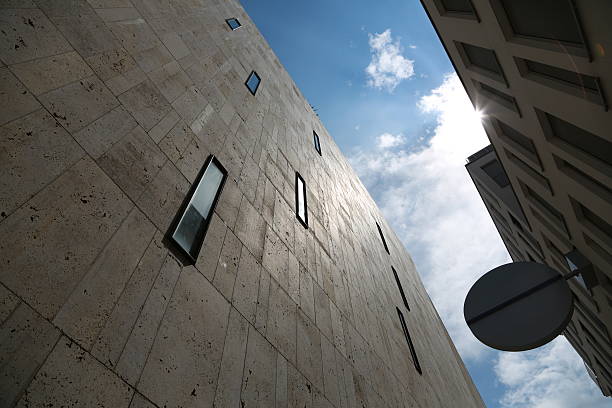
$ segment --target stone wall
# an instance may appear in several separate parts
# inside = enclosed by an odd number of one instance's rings
[[[209,407],[478,407],[483,405],[418,277],[413,262],[331,138],[240,5],[233,1],[179,0],[5,0],[0,3],[0,255],[0,406]],[[230,172],[196,264],[183,266],[164,237],[208,155],[214,154]],[[299,171],[307,185],[309,228],[304,228],[295,217],[295,171]],[[395,306],[403,311],[423,373],[415,371]],[[254,97],[243,84],[253,69],[263,80]],[[411,310],[405,309],[390,266],[398,271]],[[232,32],[224,19],[236,16],[244,26]],[[391,251],[386,254],[375,224],[380,223]],[[313,147],[312,130],[321,138],[322,156]]]

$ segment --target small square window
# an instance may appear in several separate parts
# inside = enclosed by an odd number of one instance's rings
[[[306,228],[308,228],[307,198],[306,197],[306,188],[304,180],[300,174],[296,171],[296,182],[295,186],[296,204],[296,216],[302,225]]]
[[[254,71],[252,71],[247,80],[245,84],[253,96],[254,95],[255,95],[258,88],[260,84],[261,80],[258,74]]]
[[[231,29],[231,30],[235,30],[241,27],[241,23],[235,18],[231,18],[225,20],[228,25]]]
[[[321,151],[320,140],[318,135],[314,130],[313,132],[313,136],[314,146],[319,155],[322,155]]]
[[[215,157],[211,155],[206,161],[200,174],[190,193],[188,204],[183,209],[180,217],[171,231],[171,239],[188,259],[195,263],[202,245],[213,212],[221,192],[227,176],[227,171]]]

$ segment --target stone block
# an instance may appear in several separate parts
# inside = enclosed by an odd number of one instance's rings
[[[31,305],[46,318],[52,319],[89,268],[91,264],[133,206],[125,196],[99,168],[87,157],[77,163],[0,224],[0,251],[4,254],[0,271],[0,281]]]
[[[0,68],[0,106],[2,106],[2,110],[0,110],[0,124],[4,124],[19,118],[42,107],[35,98],[11,72],[6,68]]]
[[[230,135],[226,139],[222,150],[218,154],[219,159],[224,163],[230,174],[237,178],[239,177],[243,167],[247,152],[245,148],[240,143],[236,138]]]
[[[151,130],[157,123],[169,113],[171,109],[170,105],[167,101],[150,80],[148,80],[139,84],[122,94],[118,97],[120,101],[124,106],[134,117],[139,124],[147,131]]]
[[[5,287],[2,285],[0,285],[0,325],[7,319],[20,303],[19,298],[12,293]]]
[[[161,36],[161,40],[176,60],[189,56],[190,52],[188,48],[182,40],[179,34],[174,32],[170,32]]]
[[[59,127],[54,119],[44,110],[40,109],[19,119],[13,121],[3,126],[0,131],[0,208],[5,218],[12,212],[76,162],[83,156],[84,152],[63,128]]]
[[[163,246],[162,242],[163,234],[157,231],[126,286],[106,323],[105,327],[100,331],[91,351],[96,358],[112,369],[116,366],[134,325],[160,271],[167,254],[167,250]]]
[[[138,386],[138,390],[157,405],[192,407],[203,406],[211,406],[213,402],[226,332],[230,305],[203,276],[186,267],[181,274],[159,329]]]
[[[161,119],[148,133],[155,143],[159,143],[175,126],[179,122],[180,118],[177,113],[173,110],[172,110]]]
[[[336,407],[340,405],[340,377],[336,362],[336,351],[332,343],[324,337],[321,337],[322,360],[324,392],[326,398]]]
[[[78,342],[84,349],[89,350],[98,333],[105,325],[115,305],[154,234],[154,227],[136,207],[131,212],[99,255],[85,276],[80,282],[54,319],[53,323],[72,339]]]
[[[47,57],[13,65],[10,69],[19,79],[33,94],[38,95],[92,75],[92,71],[79,55],[78,53],[73,51],[68,53]]]
[[[67,52],[72,50],[71,46],[44,14],[40,9],[33,8],[0,9],[0,30],[5,33],[0,38],[0,59],[9,65],[34,59]],[[19,7],[24,7],[20,1]],[[3,103],[3,107],[7,106]]]
[[[281,278],[279,282],[281,285],[287,292],[291,298],[296,304],[300,303],[299,295],[300,273],[300,266],[298,260],[292,252],[288,252],[288,267],[281,274]]]
[[[166,157],[152,141],[141,127],[137,127],[117,143],[113,145],[111,149],[98,159],[98,164],[132,200],[136,201],[144,191],[149,183],[154,179],[166,161]]]
[[[120,104],[117,100],[100,80],[96,76],[91,76],[69,84],[65,86],[46,93],[40,96],[39,99],[47,109],[56,119],[60,123],[70,132],[75,132],[83,128]]]
[[[237,184],[237,181],[230,175],[227,176],[224,186],[215,209],[215,211],[231,230],[234,230],[242,199],[242,194]],[[225,166],[225,162],[221,164]]]
[[[320,390],[323,390],[322,367],[321,340],[321,335],[314,322],[309,319],[302,311],[298,309],[297,318],[297,367],[300,372],[304,374],[307,379]]]
[[[208,157],[211,153],[204,144],[202,144],[197,138],[193,138],[187,146],[181,157],[177,160],[176,165],[183,175],[188,180],[193,184],[201,170]]]
[[[311,320],[315,321],[315,316],[314,295],[313,280],[311,276],[306,269],[306,268],[300,265],[300,274],[299,297],[300,300],[299,305],[302,310]]]
[[[276,364],[277,358],[277,353],[268,341],[256,330],[250,328],[249,331],[247,348],[244,366],[244,372],[242,380],[242,388],[240,398],[240,406],[245,408],[256,407],[275,407]]]
[[[249,251],[243,248],[241,252],[241,256],[236,278],[232,300],[233,305],[251,324],[255,324],[257,305],[257,301],[261,271],[261,266]]]
[[[216,268],[213,284],[221,294],[225,296],[228,300],[232,300],[232,296],[242,249],[242,245],[241,243],[231,230],[227,230]]]
[[[116,22],[128,20],[136,20],[141,17],[136,9],[132,7],[113,7],[111,8],[99,8],[95,10],[99,17],[104,21],[108,23],[112,22]]]
[[[262,268],[260,278],[257,305],[256,315],[255,328],[265,335],[267,331],[267,324],[269,309],[269,301],[270,287],[271,279],[269,274],[266,270]]]
[[[336,348],[344,355],[346,355],[346,350],[344,338],[345,338],[342,320],[342,316],[339,310],[336,305],[332,302],[330,302],[330,307],[332,328],[333,338],[333,342]]]
[[[148,183],[146,188],[142,195],[137,199],[137,205],[161,231],[168,231],[174,218],[178,214],[190,186],[188,182],[170,161],[167,161],[150,183]]]
[[[149,77],[159,90],[170,103],[189,89],[193,84],[190,78],[185,73],[176,61],[175,60],[149,73]]]
[[[90,8],[90,12],[86,13],[52,17],[50,17],[53,23],[79,54],[84,58],[90,57],[97,54],[117,48],[120,45],[102,19]],[[57,10],[68,11],[73,9],[60,2]]]
[[[0,406],[9,407],[14,405],[28,386],[31,379],[52,350],[60,336],[60,331],[24,303],[20,303],[10,316],[0,327]]]
[[[150,351],[157,334],[158,328],[168,305],[181,270],[180,264],[171,256],[166,256],[160,271],[142,309],[126,343],[117,364],[116,372],[131,385],[136,386],[146,362]]]
[[[268,270],[268,271],[275,280],[280,281],[283,274],[288,267],[288,251],[285,245],[273,230],[268,225],[266,232],[262,266]]]
[[[287,294],[273,278],[270,285],[269,306],[267,329],[267,338],[292,364],[296,364],[296,313],[297,307]]]
[[[158,144],[161,149],[172,162],[175,163],[183,156],[183,153],[195,136],[189,127],[185,122],[181,121],[180,120]]]
[[[242,382],[242,377],[244,370],[245,358],[247,347],[249,324],[244,318],[236,309],[232,308],[230,313],[227,332],[215,396],[214,407],[239,407]]]
[[[198,89],[194,86],[192,86],[172,102],[172,106],[185,122],[191,124],[205,108],[207,104],[206,100]]]
[[[95,159],[97,159],[109,150],[111,146],[120,140],[126,135],[135,129],[138,125],[131,115],[121,106],[119,106],[104,115],[73,135],[75,139],[87,152],[91,156]]]
[[[283,407],[284,408],[288,407],[288,365],[287,361],[281,353],[277,353],[276,376],[276,403],[275,407],[279,408]]]
[[[294,222],[295,214],[287,202],[277,193],[275,199],[274,209],[273,226],[278,235],[288,248],[293,252],[294,244]]]
[[[288,402],[287,407],[292,408],[312,408],[312,395],[313,391],[311,383],[292,365],[288,363],[287,370],[287,398]]]
[[[29,407],[70,406],[92,407],[97,406],[128,407],[132,398],[133,390],[118,377],[82,349],[65,337],[62,337],[53,350],[30,384],[16,407],[23,408]]]
[[[105,51],[86,58],[86,61],[100,79],[105,82],[120,75],[125,74],[138,67],[136,63],[128,52],[123,47],[119,47],[111,50]]]
[[[221,219],[214,213],[213,213],[198,259],[195,265],[198,271],[204,275],[209,281],[213,281],[219,258],[221,252],[227,229],[227,228]]]
[[[328,297],[322,289],[317,283],[313,283],[313,288],[315,304],[316,324],[324,335],[329,339],[333,339],[330,305],[330,301]]]

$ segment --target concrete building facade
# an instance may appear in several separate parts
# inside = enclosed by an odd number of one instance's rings
[[[413,262],[320,121],[237,1],[189,0],[73,0],[69,1],[7,0],[0,3],[0,339],[0,406],[159,407],[478,407],[484,406],[417,274]],[[193,263],[184,261],[170,233],[206,176],[201,171],[211,154],[227,173],[220,195],[208,214],[208,229]]]
[[[470,157],[467,167],[513,259],[542,261],[564,273],[581,266],[581,276],[570,283],[576,299],[576,311],[565,335],[584,360],[605,396],[612,396],[612,351],[609,333],[612,328],[612,134],[612,116],[608,107],[612,89],[612,27],[609,23],[612,4],[603,0],[539,1],[515,0],[421,0],[475,107],[483,113],[483,124],[492,145]]]

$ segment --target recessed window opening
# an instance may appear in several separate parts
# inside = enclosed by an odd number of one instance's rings
[[[260,84],[261,80],[260,76],[254,71],[252,71],[247,80],[245,84],[253,96],[254,95],[255,95],[258,88]]]
[[[296,198],[296,216],[302,225],[306,228],[308,228],[308,221],[306,188],[304,180],[300,174],[296,172],[295,192]]]
[[[399,308],[396,308],[405,337],[411,354],[414,366],[418,373],[422,376],[422,371],[420,366],[416,352],[412,341],[403,315]]]
[[[314,130],[313,133],[313,138],[314,146],[319,155],[322,155],[321,151],[320,140],[318,135]]]
[[[484,172],[492,179],[494,180],[499,187],[503,188],[509,185],[510,183],[505,171],[498,160],[493,160],[481,167]]]
[[[441,2],[445,10],[445,11],[459,13],[466,13],[473,14],[474,10],[470,0],[441,0]]]
[[[524,190],[527,196],[533,203],[537,205],[538,210],[547,218],[553,222],[559,227],[566,233],[569,233],[563,216],[560,212],[533,190],[529,187],[523,184]]]
[[[382,242],[387,253],[390,254],[390,252],[387,245],[385,238],[381,229],[378,223],[376,223],[377,228]]]
[[[241,23],[235,18],[231,18],[225,20],[228,25],[232,30],[236,30],[237,28],[241,27]]]
[[[401,295],[404,304],[407,310],[410,311],[410,308],[407,301],[404,291],[396,271],[393,267],[391,267],[395,280]]]
[[[490,49],[485,48],[464,43],[460,43],[467,59],[468,64],[472,67],[484,70],[492,74],[499,79],[503,80],[505,82],[503,75],[503,71],[498,61],[495,51]]]
[[[171,233],[171,239],[188,259],[195,263],[199,253],[209,225],[211,217],[221,192],[227,176],[227,171],[212,154],[206,161],[194,186],[190,192],[189,198],[187,204],[183,209],[179,219]]]
[[[517,113],[522,116],[515,98],[488,85],[475,81],[477,85],[480,89],[480,93],[485,97],[492,100],[505,107]]]

